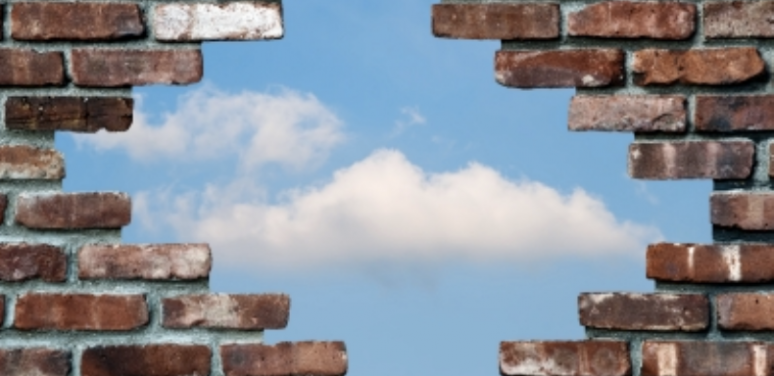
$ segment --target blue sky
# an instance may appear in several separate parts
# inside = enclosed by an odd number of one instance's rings
[[[119,190],[133,195],[134,222],[124,230],[124,242],[210,242],[214,252],[213,291],[244,293],[287,292],[293,300],[289,328],[266,333],[266,342],[310,339],[347,341],[351,375],[497,374],[497,352],[499,341],[523,339],[582,339],[583,332],[577,321],[576,296],[585,291],[651,291],[652,283],[644,278],[645,244],[660,239],[679,242],[710,242],[708,199],[711,182],[638,182],[626,177],[626,152],[631,134],[571,133],[566,130],[566,110],[572,90],[512,90],[494,83],[493,56],[500,42],[439,40],[430,35],[430,0],[309,2],[285,1],[286,37],[278,42],[205,43],[205,81],[189,87],[149,87],[134,90],[139,102],[134,126],[128,133],[91,136],[57,135],[57,147],[67,155],[66,191]]]

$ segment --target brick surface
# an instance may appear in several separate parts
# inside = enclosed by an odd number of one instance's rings
[[[686,124],[686,98],[681,96],[631,95],[577,95],[571,99],[568,121],[569,129],[573,131],[617,131],[640,132],[684,132]]]
[[[144,31],[141,13],[137,4],[85,3],[62,3],[32,2],[30,3],[14,3],[11,12],[11,37],[17,40],[43,41],[48,40],[111,40],[143,36]]]
[[[188,84],[200,82],[203,72],[202,56],[200,50],[128,50],[106,49],[73,49],[71,58],[72,80],[77,86],[96,87],[111,87],[138,86],[152,84]]]
[[[48,86],[62,86],[65,82],[63,53],[59,52],[37,52],[32,50],[22,49],[9,49],[0,49],[0,66],[4,68],[0,70],[0,86],[23,86],[27,87]]]
[[[62,155],[54,149],[43,149],[22,145],[17,146],[0,146],[0,179],[5,180],[13,180],[34,179],[57,180],[63,179],[65,175],[64,159]]]
[[[537,51],[517,51],[503,50],[497,52],[495,61],[496,79],[498,83],[506,86],[522,88],[593,87],[617,86],[623,84],[624,72],[624,55],[621,50],[611,49],[585,49],[583,50]]]
[[[723,227],[734,227],[746,230],[774,230],[774,194],[770,193],[756,192],[716,192],[711,195],[710,203],[711,209],[711,220],[712,224]]]
[[[694,33],[695,23],[696,7],[692,4],[673,2],[642,2],[620,1],[605,1],[589,5],[578,11],[570,14],[568,20],[568,34],[574,36],[580,36],[614,38],[645,38],[675,40],[687,39]]]
[[[221,356],[223,363],[224,372],[226,376],[285,376],[304,375],[327,376],[338,376],[346,374],[348,367],[346,349],[343,342],[299,342],[295,343],[283,342],[275,345],[251,344],[232,344],[221,346]]]
[[[5,303],[6,299],[4,295],[0,295],[0,326],[1,328],[4,324],[5,320]]]
[[[153,22],[156,39],[164,41],[242,40],[257,40],[282,38],[284,31],[282,19],[282,11],[280,3],[254,2],[231,2],[222,4],[210,4],[204,3],[182,4],[176,3],[157,5],[154,13]]]
[[[679,342],[645,341],[643,344],[641,376],[648,376],[687,375],[702,376],[743,376],[748,375],[763,376],[772,374],[769,359],[774,359],[768,355],[771,350],[765,345],[760,343],[687,341]]]
[[[104,192],[100,193],[50,193],[46,194],[24,193],[18,195],[15,221],[25,227],[40,229],[75,229],[98,228],[119,228],[129,224],[131,219],[131,204],[128,195],[121,193]]]
[[[533,40],[556,39],[560,36],[559,26],[560,20],[559,4],[521,3],[468,3],[464,4],[435,4],[432,8],[432,24],[433,34],[437,37],[467,39],[524,40]]]
[[[765,293],[733,293],[731,294],[721,294],[717,296],[717,306],[718,326],[724,330],[742,330],[753,331],[774,330],[774,295]]]
[[[755,48],[742,47],[738,48],[726,48],[682,50],[647,49],[634,52],[632,69],[635,74],[635,83],[642,86],[651,85],[669,85],[677,83],[695,85],[728,85],[746,82],[765,73],[765,63]]]
[[[737,38],[760,37],[774,37],[774,30],[771,26],[771,20],[774,16],[774,2],[768,1],[740,1],[730,2],[712,1],[704,4],[703,14],[704,30],[704,36],[711,39],[716,38]]]
[[[767,130],[774,130],[774,96],[769,95],[744,96],[740,95],[728,96],[724,95],[708,96],[699,94],[696,98],[695,118],[694,123],[697,131],[714,132],[752,131]]]
[[[500,346],[499,362],[501,375],[546,376],[626,376],[631,375],[631,364],[629,358],[628,343],[616,341],[587,341],[569,342],[547,341],[545,342],[502,342]]]
[[[67,265],[67,258],[62,248],[44,244],[29,244],[25,243],[11,244],[0,244],[0,281],[9,282],[16,282],[36,279],[40,279],[47,282],[64,282],[66,279]]]
[[[6,195],[1,193],[0,194],[0,225],[4,224],[5,218],[5,212],[7,208],[7,206],[8,200]]]
[[[738,141],[697,141],[675,142],[637,142],[630,145],[629,151],[628,170],[631,177],[638,179],[662,180],[671,179],[743,179],[750,176],[752,169],[755,150],[755,145],[751,140]]]
[[[774,281],[774,246],[765,244],[738,244],[716,245],[676,244],[662,243],[648,246],[647,255],[647,277],[655,280],[677,282],[706,283],[764,283]]]
[[[283,294],[244,295],[211,294],[207,295],[189,295],[163,299],[163,326],[169,328],[186,328],[199,327],[250,330],[275,329],[281,329],[286,327],[288,322],[290,301],[288,296]]]
[[[585,293],[580,295],[578,299],[579,311],[581,325],[588,327],[607,329],[631,330],[666,331],[698,331],[706,329],[709,324],[709,302],[705,295],[685,294],[651,294],[617,293],[599,294]]]
[[[209,347],[200,345],[155,344],[144,346],[136,345],[96,347],[86,349],[83,353],[81,359],[81,376],[175,376],[210,375],[211,359],[211,351]]]
[[[131,125],[133,118],[133,98],[87,97],[8,97],[5,107],[6,112],[5,119],[6,128],[13,130],[40,130],[51,131],[55,130],[93,133],[103,129],[113,132],[118,131],[126,131]]]
[[[157,280],[169,280],[173,279],[188,280],[208,278],[212,263],[210,247],[205,244],[170,244],[148,245],[129,245],[95,244],[82,247],[78,252],[78,274],[80,279],[134,279]]]
[[[66,376],[70,375],[70,353],[62,350],[43,348],[19,348],[17,349],[0,349],[0,373],[4,376]]]
[[[143,295],[100,295],[78,294],[47,294],[29,293],[19,297],[16,302],[14,327],[21,330],[78,330],[101,331],[126,331],[136,329],[148,323],[148,308]]]

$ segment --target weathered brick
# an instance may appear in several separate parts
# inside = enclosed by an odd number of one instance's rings
[[[5,194],[0,193],[0,225],[4,224],[5,218],[5,212],[7,208],[7,195]]]
[[[675,40],[681,40],[689,38],[694,32],[695,24],[696,6],[692,4],[673,2],[605,1],[589,5],[578,11],[570,14],[568,20],[568,34],[574,36],[580,36],[614,38],[645,38]]]
[[[190,328],[194,327],[217,328],[251,330],[274,329],[281,329],[286,327],[288,322],[290,301],[288,295],[280,294],[245,295],[209,294],[207,295],[189,295],[163,299],[163,326],[169,328]]]
[[[560,36],[559,26],[560,20],[559,4],[542,3],[469,3],[455,4],[435,4],[432,8],[432,24],[433,34],[437,37],[448,38],[471,39],[520,40],[533,40],[556,39]]]
[[[568,121],[569,129],[575,131],[584,131],[588,130],[601,131],[657,132],[685,132],[687,112],[686,107],[686,98],[682,96],[632,95],[577,95],[571,99]]]
[[[348,367],[346,348],[343,342],[283,342],[275,345],[251,344],[232,344],[221,346],[221,356],[223,363],[224,372],[226,376],[287,376],[304,375],[327,376],[340,376],[346,374]]]
[[[232,2],[220,4],[195,3],[191,4],[176,3],[156,5],[153,20],[156,39],[163,41],[246,40],[258,40],[283,38],[284,33],[281,4],[277,3],[259,2]]]
[[[4,324],[5,320],[5,305],[6,299],[4,295],[0,295],[0,326],[1,328]],[[0,367],[1,370],[3,368],[1,367]]]
[[[113,87],[138,86],[152,84],[188,84],[200,82],[203,72],[202,54],[200,50],[128,50],[106,49],[74,49],[71,56],[72,76],[73,81],[77,86],[96,87]]]
[[[628,169],[630,176],[637,179],[663,180],[670,179],[743,179],[750,176],[752,169],[755,150],[754,142],[747,140],[739,141],[696,141],[674,142],[636,142],[630,145]]]
[[[631,375],[631,366],[627,342],[613,341],[582,341],[572,342],[546,341],[544,342],[501,342],[499,355],[500,371],[501,375],[539,376],[626,376]]]
[[[67,258],[64,252],[61,248],[45,244],[29,244],[25,243],[11,244],[0,244],[0,281],[9,282],[16,282],[34,279],[39,279],[49,282],[64,282],[66,279],[67,265]]]
[[[681,50],[647,49],[634,52],[632,68],[635,75],[635,83],[642,86],[653,85],[669,85],[678,83],[696,85],[730,85],[746,82],[765,73],[765,65],[756,48],[747,47],[725,48]]]
[[[719,294],[717,297],[717,308],[718,326],[724,330],[740,330],[755,331],[774,330],[774,295],[765,293],[732,293],[730,294]]]
[[[29,293],[18,297],[16,304],[14,327],[21,330],[53,330],[128,331],[141,327],[148,323],[148,308],[143,295],[106,295]]]
[[[103,129],[112,132],[128,130],[133,120],[133,107],[134,103],[132,98],[90,97],[9,97],[6,102],[5,124],[7,129],[16,130],[37,130],[52,131],[56,130],[93,133]]]
[[[774,1],[743,1],[726,2],[714,1],[705,3],[703,11],[704,35],[708,39],[725,38],[774,37],[774,30],[771,26],[771,20],[774,16]]]
[[[78,267],[80,279],[134,279],[157,280],[169,280],[173,279],[188,280],[207,278],[212,265],[211,252],[209,246],[205,244],[175,244],[141,245],[95,244],[82,247],[78,252]]]
[[[697,131],[720,132],[774,130],[774,95],[762,95],[750,96],[736,95],[732,96],[720,95],[709,96],[705,95],[697,95],[696,99],[694,124]]]
[[[710,202],[711,210],[711,221],[713,225],[724,227],[734,227],[746,230],[774,230],[774,193],[756,192],[746,192],[739,191],[735,192],[714,192],[711,196]]]
[[[27,49],[6,49],[0,49],[0,67],[4,68],[0,70],[0,86],[24,86],[28,87],[43,86],[60,86],[65,83],[63,54],[60,52],[38,52]]]
[[[625,330],[672,331],[698,331],[706,329],[709,324],[709,302],[706,296],[693,294],[656,294],[612,293],[598,294],[584,293],[579,296],[578,300],[580,321],[583,326],[595,328]]]
[[[208,346],[200,345],[154,344],[150,345],[138,345],[108,346],[89,348],[84,351],[81,358],[81,376],[175,376],[210,375],[211,359],[211,351]]]
[[[663,341],[644,341],[642,351],[642,359],[641,376],[648,376],[687,375],[700,376],[743,376],[750,375],[761,376],[772,375],[772,368],[769,359],[774,359],[768,354],[772,351],[765,344],[759,343],[732,342],[688,341],[667,342]]]
[[[524,88],[588,87],[601,87],[622,85],[624,76],[624,55],[621,50],[613,49],[585,49],[581,50],[531,51],[518,51],[502,50],[497,52],[495,61],[496,79],[498,83],[506,86]]]
[[[14,3],[11,12],[11,35],[13,39],[20,40],[40,41],[57,40],[80,40],[87,41],[112,40],[125,38],[138,37],[144,34],[144,27],[139,6],[135,4],[93,3],[63,3],[31,2],[29,3]]]
[[[24,349],[0,349],[0,373],[4,376],[65,376],[70,375],[70,353],[66,351],[46,348],[26,348]]]
[[[13,180],[36,179],[58,180],[63,179],[65,175],[64,160],[61,154],[54,149],[44,149],[22,145],[16,146],[0,146],[0,180]]]
[[[123,193],[102,192],[98,193],[21,193],[18,197],[15,221],[24,226],[37,229],[74,229],[97,228],[119,228],[129,224],[131,219],[131,205],[129,197]]]
[[[676,244],[662,243],[648,246],[647,255],[647,278],[663,281],[699,283],[727,283],[731,282],[746,283],[764,283],[774,281],[774,246],[766,244],[738,244],[716,245]]]

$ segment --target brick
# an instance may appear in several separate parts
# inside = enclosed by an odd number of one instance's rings
[[[686,128],[687,113],[686,108],[686,98],[682,96],[634,95],[577,95],[571,99],[568,121],[569,129],[573,131],[616,131],[639,132],[684,132]]]
[[[497,52],[495,62],[496,78],[497,82],[505,86],[521,88],[597,87],[618,86],[623,83],[624,73],[624,55],[621,50],[613,49],[585,49],[583,50],[534,51],[517,51],[503,50]]]
[[[284,31],[281,5],[277,3],[259,2],[230,2],[222,4],[195,3],[191,4],[162,4],[155,7],[153,22],[156,39],[163,41],[252,40],[279,39],[283,37]]]
[[[738,141],[707,141],[665,142],[636,142],[630,145],[628,169],[630,176],[637,179],[664,180],[671,179],[744,179],[750,176],[752,169],[755,150],[755,144],[748,140]]]
[[[0,68],[0,86],[16,86],[29,87],[52,86],[61,86],[65,83],[63,54],[60,52],[38,52],[26,49],[9,49],[0,49]]]
[[[0,180],[28,180],[32,179],[55,180],[59,180],[63,179],[65,175],[64,160],[62,155],[54,149],[44,149],[22,145],[17,146],[0,146]]]
[[[4,324],[5,312],[5,303],[6,299],[4,295],[0,295],[0,326],[1,328]],[[2,367],[0,367],[1,371]]]
[[[774,37],[774,30],[771,26],[771,20],[774,16],[774,2],[768,1],[738,1],[734,2],[708,2],[704,4],[703,14],[704,30],[704,36],[709,39],[726,38],[760,38]]]
[[[750,331],[761,331],[774,329],[774,295],[765,293],[732,293],[730,294],[719,294],[717,297],[717,306],[718,326],[724,330],[737,331],[741,330]]]
[[[131,98],[91,97],[8,97],[5,107],[6,113],[5,120],[7,129],[30,131],[66,131],[94,133],[102,129],[112,132],[128,130],[133,120],[133,107],[135,101]]]
[[[278,329],[286,328],[288,322],[290,301],[288,296],[283,294],[244,295],[211,294],[207,295],[190,295],[162,299],[163,313],[162,326],[169,328],[191,328],[196,327],[249,330]]]
[[[712,194],[710,199],[711,213],[711,221],[713,225],[724,227],[735,227],[744,230],[774,230],[774,194],[761,192],[740,192],[716,192]]]
[[[82,247],[78,252],[78,274],[80,279],[133,279],[156,280],[191,280],[207,278],[211,269],[212,261],[210,247],[205,244],[170,244],[148,245],[93,244]]]
[[[744,244],[710,245],[680,244],[662,243],[648,246],[647,255],[647,278],[663,281],[699,283],[765,283],[774,281],[774,246],[766,244]]]
[[[700,376],[743,376],[750,375],[763,376],[772,374],[769,354],[771,350],[765,344],[759,343],[733,342],[685,341],[672,342],[660,341],[644,341],[642,351],[642,359],[641,376],[648,376],[687,375]]]
[[[83,3],[41,3],[15,3],[11,10],[11,35],[13,39],[33,41],[68,40],[89,41],[102,41],[141,37],[144,33],[144,27],[140,10],[137,4]]]
[[[774,95],[760,95],[752,96],[736,95],[732,96],[720,95],[713,96],[699,95],[696,98],[695,118],[694,122],[696,131],[714,132],[756,131],[767,130],[774,130]]]
[[[666,3],[660,2],[605,1],[588,5],[579,11],[570,13],[568,20],[568,33],[572,36],[579,36],[613,38],[644,38],[674,40],[685,40],[693,35],[695,26],[696,6],[692,4],[673,2]]]
[[[83,353],[81,359],[81,376],[175,376],[210,375],[211,359],[211,349],[207,346],[199,345],[154,344],[150,345],[132,345],[95,347],[86,349]]]
[[[695,85],[728,85],[744,83],[765,73],[765,65],[757,50],[751,47],[729,48],[680,50],[647,49],[634,52],[632,69],[635,74],[635,83],[640,86],[657,85],[671,85],[677,83]]]
[[[0,281],[9,282],[17,282],[38,279],[48,282],[64,282],[66,279],[67,265],[67,258],[62,248],[44,244],[29,244],[25,243],[11,244],[0,244]]]
[[[499,362],[501,375],[544,376],[626,376],[631,375],[631,365],[629,357],[628,343],[618,341],[582,341],[572,342],[547,341],[543,342],[502,342],[500,346]]]
[[[674,331],[698,331],[706,329],[709,324],[709,302],[706,296],[693,294],[651,294],[617,293],[596,294],[586,293],[580,295],[578,299],[580,321],[583,326],[595,328],[623,330]]]
[[[171,84],[182,85],[200,82],[203,72],[202,56],[200,50],[125,50],[103,49],[73,49],[71,59],[72,78],[74,83],[79,86],[94,87],[114,87],[137,86],[152,84]]]
[[[7,208],[7,195],[0,193],[0,225],[2,225],[5,219],[5,212]]]
[[[43,348],[26,348],[24,349],[0,349],[0,373],[4,376],[66,376],[70,375],[70,353],[62,350]]]
[[[226,376],[293,376],[297,375],[338,376],[345,375],[348,368],[348,361],[344,342],[282,342],[275,345],[251,344],[232,344],[221,346],[221,356],[223,363],[224,372]]]
[[[18,297],[15,307],[15,317],[14,328],[22,330],[58,330],[62,331],[75,330],[102,331],[127,331],[139,328],[148,323],[148,308],[143,295],[109,295],[29,293]]]
[[[60,229],[119,228],[129,224],[131,219],[131,203],[129,197],[123,193],[101,192],[99,193],[21,193],[18,197],[15,221],[24,226],[37,229]]]
[[[560,35],[559,25],[560,21],[559,4],[521,3],[465,3],[461,4],[434,4],[432,8],[432,29],[436,37],[461,39],[534,40],[557,39]]]

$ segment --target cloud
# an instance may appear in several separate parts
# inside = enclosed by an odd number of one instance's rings
[[[331,180],[324,184],[285,191],[276,202],[269,202],[266,193],[244,178],[224,187],[210,186],[203,191],[176,195],[171,192],[146,192],[135,196],[135,209],[148,227],[155,228],[160,220],[173,228],[181,240],[210,242],[213,246],[219,261],[231,266],[239,265],[272,270],[302,269],[388,262],[432,262],[454,260],[477,262],[521,262],[569,255],[596,256],[615,254],[639,254],[647,242],[658,240],[661,234],[654,228],[616,219],[600,200],[579,189],[565,195],[539,182],[508,180],[492,168],[476,163],[454,172],[428,173],[410,162],[398,151],[378,150],[363,160],[335,172]]]
[[[393,138],[401,134],[407,129],[413,126],[422,125],[426,124],[426,120],[417,107],[403,107],[400,111],[403,117],[395,122],[395,126],[391,135]]]

